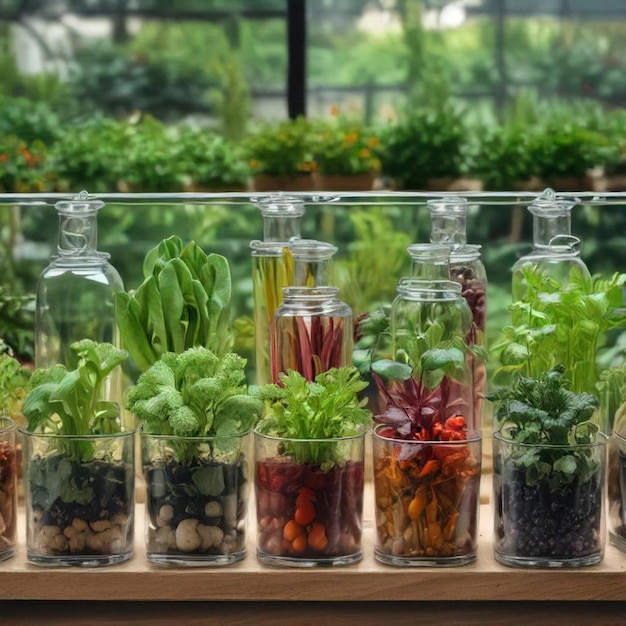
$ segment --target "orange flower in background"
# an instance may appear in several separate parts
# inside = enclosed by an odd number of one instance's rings
[[[249,162],[251,169],[257,169],[260,167],[260,163],[259,161],[255,159],[251,159]]]
[[[340,110],[338,106],[336,105],[331,105],[329,112],[331,116],[336,117],[340,114]]]
[[[370,150],[366,148],[362,148],[359,152],[359,156],[363,159],[366,159],[370,157],[372,155],[371,154]]]
[[[347,145],[348,145],[352,144],[356,142],[358,138],[358,135],[354,132],[350,132],[345,136],[344,141]]]
[[[367,142],[367,146],[372,149],[376,147],[379,143],[380,142],[378,138],[376,137],[371,137]]]
[[[8,160],[8,155],[5,153],[1,154],[0,155],[0,162],[7,162]]]

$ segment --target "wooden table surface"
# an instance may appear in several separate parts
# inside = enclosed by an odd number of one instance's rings
[[[307,569],[270,567],[260,564],[255,556],[254,510],[249,518],[248,557],[240,563],[216,568],[166,568],[147,563],[143,539],[143,505],[137,505],[135,556],[128,562],[104,568],[41,568],[27,563],[22,539],[15,557],[0,564],[0,624],[156,624],[276,624],[355,623],[372,624],[384,622],[387,615],[393,615],[393,623],[429,623],[429,619],[447,624],[510,624],[543,623],[549,614],[551,624],[626,624],[626,555],[607,543],[604,561],[597,565],[578,569],[516,569],[495,563],[491,545],[493,519],[490,504],[481,505],[479,552],[477,562],[457,568],[401,568],[379,564],[373,557],[374,536],[372,492],[368,486],[365,505],[364,558],[359,564],[344,567]]]

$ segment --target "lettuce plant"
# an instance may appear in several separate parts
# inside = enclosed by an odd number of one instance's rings
[[[193,240],[185,246],[178,236],[170,236],[148,252],[144,260],[144,281],[135,291],[116,293],[116,315],[123,342],[140,371],[147,371],[164,353],[171,352],[179,354],[192,347],[202,346],[211,350],[220,357],[226,354],[232,346],[232,334],[229,327],[228,308],[231,296],[231,276],[227,258],[217,254],[206,254]]]

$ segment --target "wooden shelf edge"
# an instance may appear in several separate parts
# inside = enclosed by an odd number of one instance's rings
[[[341,567],[301,569],[263,566],[255,557],[254,510],[248,518],[248,555],[242,562],[228,566],[199,568],[172,568],[153,565],[146,560],[143,538],[144,526],[143,505],[138,505],[135,532],[135,553],[132,559],[122,564],[100,568],[43,568],[26,563],[26,550],[21,539],[14,557],[0,564],[0,600],[50,600],[195,601],[202,600],[221,601],[383,601],[402,600],[425,601],[626,601],[626,555],[607,543],[604,560],[598,565],[574,569],[520,569],[503,566],[495,562],[491,543],[493,519],[490,504],[481,505],[478,559],[473,564],[449,568],[404,568],[382,565],[373,558],[374,530],[370,512],[373,508],[371,489],[367,488],[365,501],[364,558],[357,564]],[[22,517],[19,529],[25,527]]]

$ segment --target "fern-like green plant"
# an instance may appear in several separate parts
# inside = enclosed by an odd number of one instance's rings
[[[528,296],[522,301],[512,302],[511,311],[514,323],[505,327],[500,338],[492,347],[493,352],[499,355],[500,366],[495,373],[496,381],[509,380],[518,376],[537,378],[558,364],[562,366],[574,392],[595,394],[599,376],[599,367],[597,361],[597,350],[606,340],[606,333],[612,329],[626,327],[626,311],[624,307],[623,287],[626,283],[626,274],[615,273],[609,279],[597,276],[591,281],[575,274],[570,277],[570,282],[564,286],[550,279],[546,272],[538,267],[530,265],[523,270]]]

